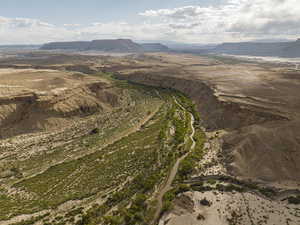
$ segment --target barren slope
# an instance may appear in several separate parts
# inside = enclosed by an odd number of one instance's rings
[[[24,133],[39,131],[53,130],[61,127],[71,122],[72,117],[88,115],[97,111],[110,111],[112,107],[118,105],[118,96],[116,95],[117,89],[112,86],[108,81],[97,78],[87,77],[83,75],[52,70],[41,70],[25,69],[21,70],[13,69],[0,69],[0,76],[1,81],[0,90],[0,135],[2,138]]]
[[[135,64],[131,68],[126,66],[109,69],[120,72],[119,77],[140,83],[177,89],[185,93],[195,101],[202,116],[207,129],[212,130],[225,129],[229,132],[223,139],[223,152],[226,156],[227,168],[229,173],[247,178],[278,182],[300,181],[300,165],[296,163],[300,158],[299,120],[300,106],[299,101],[300,73],[286,68],[267,65],[240,63],[226,63],[213,59],[188,55],[162,54],[149,54],[138,57],[131,57]]]

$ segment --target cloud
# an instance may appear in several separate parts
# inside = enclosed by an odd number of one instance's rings
[[[294,35],[299,35],[300,27],[300,8],[299,1],[295,0],[255,0],[251,2],[246,1],[242,1],[239,6],[238,15],[238,19],[233,22],[228,30],[230,31],[243,33],[245,35],[253,35],[251,34],[260,35],[277,35],[281,34]]]
[[[236,41],[245,41],[254,39],[287,38],[297,38],[300,33],[300,5],[297,0],[226,0],[221,4],[213,6],[202,7],[198,5],[194,5],[176,8],[152,10],[148,10],[140,13],[140,20],[133,23],[129,23],[125,21],[116,21],[106,22],[96,21],[88,25],[72,24],[56,25],[35,19],[21,18],[12,18],[0,17],[0,44],[25,43],[42,43],[53,41],[88,40],[106,38],[129,38],[137,40],[168,40],[184,42],[206,43]]]
[[[62,26],[69,27],[78,27],[82,25],[78,24],[65,24]]]
[[[62,27],[58,27],[52,24],[38,20],[34,19],[22,18],[10,18],[0,17],[0,44],[27,44],[42,43],[54,40],[72,38],[74,31],[69,31]]]
[[[193,23],[189,24],[183,23],[173,23],[169,24],[169,26],[170,27],[174,29],[191,29],[197,27],[197,26],[201,26],[203,24],[201,23]]]
[[[33,19],[23,18],[15,18],[11,19],[11,18],[0,17],[0,28],[6,28],[10,29],[19,28],[24,28],[43,27],[53,27],[53,25],[48,23]]]
[[[288,37],[295,38],[300,32],[300,5],[298,0],[228,0],[224,4],[212,7],[191,6],[187,6],[179,8],[152,10],[148,10],[140,14],[140,15],[150,19],[158,19],[173,24],[180,23],[181,25],[177,26],[172,24],[171,28],[178,29],[183,28],[193,30],[189,33],[208,36],[210,33],[213,38],[213,34],[217,35],[221,42],[227,39],[238,40],[242,38],[244,39],[272,37]],[[187,38],[194,39],[192,36],[187,37],[184,33],[182,35]],[[193,24],[197,24],[197,26],[193,26]],[[206,39],[200,37],[199,39]]]

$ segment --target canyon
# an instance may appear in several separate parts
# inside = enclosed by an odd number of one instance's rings
[[[211,224],[299,224],[298,200],[300,195],[300,164],[299,114],[300,110],[299,98],[300,72],[289,63],[255,62],[229,57],[210,55],[202,56],[187,54],[154,52],[150,53],[131,53],[115,56],[42,50],[33,52],[20,52],[16,55],[0,58],[0,67],[0,224],[131,224],[157,224],[182,225],[184,220],[194,225]],[[162,48],[152,44],[151,48]]]

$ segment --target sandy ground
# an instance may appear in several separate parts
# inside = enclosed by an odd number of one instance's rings
[[[222,130],[218,130],[220,131],[209,132],[205,132],[207,138],[207,142],[204,145],[204,151],[206,152],[203,158],[198,163],[198,168],[202,168],[200,172],[193,175],[193,176],[197,177],[198,176],[219,175],[228,175],[228,172],[227,172],[218,155],[221,154],[222,149],[221,142],[221,137],[226,134],[226,131]]]
[[[0,69],[0,78],[1,82],[0,89],[0,96],[8,96],[17,93],[21,91],[43,91],[41,92],[53,91],[53,93],[57,92],[81,85],[87,83],[102,80],[100,81],[107,82],[107,81],[98,78],[88,77],[82,77],[78,78],[74,76],[72,72],[66,72],[54,70],[46,70],[24,69]]]
[[[286,224],[291,225],[296,225],[300,224],[300,209],[294,205],[288,205],[284,202],[273,202],[249,193],[242,194],[234,192],[230,193],[210,192],[200,193],[202,192],[189,192],[184,194],[190,197],[193,203],[193,207],[192,212],[182,205],[180,206],[176,205],[173,210],[162,218],[159,225],[226,225],[234,224],[247,225],[261,224],[259,225],[282,225]],[[201,199],[206,199],[210,202],[211,206],[205,206],[200,203]]]

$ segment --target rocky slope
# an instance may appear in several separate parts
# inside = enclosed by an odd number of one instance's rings
[[[85,116],[100,111],[108,111],[118,104],[118,98],[115,88],[105,81],[95,78],[85,78],[85,76],[72,75],[72,73],[61,72],[57,71],[29,70],[1,70],[0,75],[3,82],[0,87],[0,133],[2,138],[24,133],[28,133],[38,131],[46,131],[56,129],[71,122],[73,117]],[[17,76],[19,80],[14,80]],[[21,75],[23,79],[20,79]]]
[[[186,94],[195,101],[203,119],[206,129],[211,130],[225,129],[229,133],[222,138],[224,159],[228,171],[231,175],[271,182],[283,182],[292,181],[298,183],[300,179],[299,174],[300,168],[297,163],[300,159],[300,143],[298,134],[300,129],[298,117],[300,110],[297,100],[297,91],[299,87],[298,76],[293,76],[293,81],[285,72],[271,71],[252,65],[235,65],[227,66],[220,62],[208,61],[199,57],[189,56],[160,55],[157,59],[161,65],[151,69],[128,69],[120,70],[120,78],[144,84],[176,89]]]

